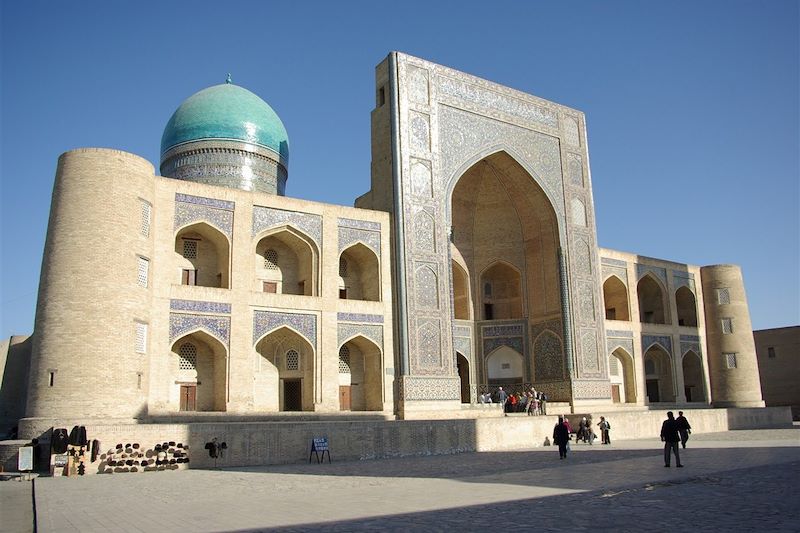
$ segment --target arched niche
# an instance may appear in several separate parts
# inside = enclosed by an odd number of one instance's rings
[[[265,335],[256,343],[255,348],[257,354],[254,371],[254,403],[261,409],[288,411],[307,411],[313,409],[314,350],[310,343],[301,335],[288,327],[283,326]]]
[[[174,282],[186,285],[192,285],[208,287],[229,288],[230,278],[229,272],[230,258],[230,245],[228,239],[221,231],[206,222],[198,222],[182,228],[177,232],[175,238],[174,255],[177,266]]]
[[[678,317],[678,322],[680,326],[697,327],[697,318],[696,299],[694,293],[687,286],[682,286],[675,291],[675,298]]]
[[[201,329],[182,336],[172,343],[167,382],[170,388],[170,403],[175,406],[175,411],[226,411],[227,401],[227,349],[219,340]]]
[[[489,385],[510,385],[524,382],[524,360],[522,355],[511,347],[505,346],[500,346],[486,357],[486,366]]]
[[[663,288],[657,279],[648,272],[640,280],[637,285],[637,292],[639,304],[640,321],[643,323],[660,324],[667,324],[666,318],[667,316]]]
[[[625,349],[618,347],[613,351],[609,357],[609,377],[612,388],[612,401],[615,403],[636,403],[636,390],[633,357]]]
[[[497,320],[521,318],[523,314],[522,283],[520,272],[505,262],[497,262],[482,272],[480,280],[483,315],[483,320]]]
[[[672,360],[667,351],[661,345],[655,344],[648,348],[643,357],[645,374],[646,393],[648,398],[649,403],[672,403],[676,401],[674,386]]]
[[[628,299],[628,292],[626,286],[621,279],[614,275],[606,279],[603,285],[603,294],[605,310],[605,315],[607,320],[630,321],[630,317]]]
[[[380,348],[372,341],[363,336],[359,335],[342,344],[339,349],[339,405],[341,411],[381,411],[383,407],[383,386],[382,357]]]
[[[452,268],[453,291],[454,307],[454,318],[458,320],[470,320],[472,317],[472,309],[470,293],[470,284],[468,275],[466,269],[460,265],[456,261],[452,261]]]
[[[284,227],[260,235],[255,244],[254,252],[255,282],[254,291],[284,294],[318,296],[318,250],[312,239],[301,232],[291,227]]]
[[[682,368],[684,384],[684,393],[687,402],[706,402],[705,388],[704,383],[705,383],[702,365],[702,361],[699,355],[691,349],[682,356]]]
[[[380,277],[378,257],[372,249],[359,242],[343,250],[339,258],[339,294],[341,299],[380,301]]]

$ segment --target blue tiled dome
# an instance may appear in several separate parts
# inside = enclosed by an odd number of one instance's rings
[[[170,149],[185,142],[216,139],[240,141],[255,144],[273,151],[278,154],[284,163],[288,162],[288,137],[284,126],[279,117],[267,103],[252,92],[231,83],[226,83],[207,88],[196,93],[184,101],[173,114],[163,132],[161,143],[161,157]]]

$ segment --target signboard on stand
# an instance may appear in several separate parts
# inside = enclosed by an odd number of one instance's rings
[[[317,437],[312,438],[311,449],[309,457],[309,462],[311,462],[312,456],[316,456],[317,462],[319,465],[320,461],[320,453],[322,458],[322,462],[324,462],[325,453],[327,452],[328,456],[329,463],[331,463],[331,459],[328,441],[327,437]]]

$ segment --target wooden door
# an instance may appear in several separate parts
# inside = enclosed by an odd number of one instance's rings
[[[660,401],[659,388],[659,383],[658,379],[646,379],[646,387],[648,398],[650,403],[656,403]]]
[[[180,385],[180,411],[196,411],[196,385]]]
[[[612,398],[613,403],[620,403],[620,386],[617,384],[612,384],[611,386]]]
[[[302,411],[302,394],[301,379],[288,379],[284,381],[284,411]]]
[[[340,410],[343,411],[351,411],[351,386],[339,386]]]

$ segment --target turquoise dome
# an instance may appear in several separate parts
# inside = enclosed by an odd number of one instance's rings
[[[201,90],[184,101],[173,114],[163,132],[161,143],[161,156],[175,146],[186,142],[215,139],[239,141],[255,144],[276,152],[284,163],[288,163],[288,137],[284,126],[279,117],[267,103],[252,92],[231,83],[225,83]]]

